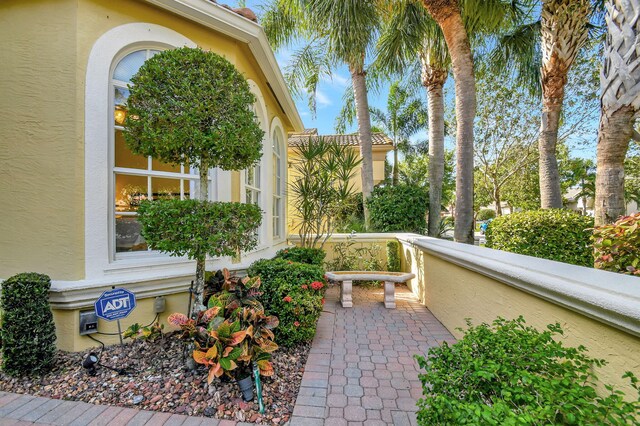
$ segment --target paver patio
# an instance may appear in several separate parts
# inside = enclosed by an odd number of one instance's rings
[[[318,328],[307,364],[291,421],[291,426],[318,425],[382,425],[391,424],[398,426],[416,424],[416,403],[423,393],[418,376],[419,368],[412,355],[426,354],[429,348],[444,341],[455,342],[454,338],[426,307],[422,306],[405,285],[396,289],[396,309],[386,309],[383,304],[383,288],[353,287],[353,308],[342,308],[338,301],[339,290],[336,286],[327,291],[325,309],[320,318]]]

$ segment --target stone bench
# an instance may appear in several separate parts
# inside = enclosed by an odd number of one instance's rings
[[[341,286],[340,299],[343,308],[348,308],[352,307],[352,281],[384,281],[384,303],[386,308],[396,308],[395,297],[395,283],[404,283],[416,276],[412,273],[396,272],[374,271],[334,271],[326,273],[327,279],[339,282]]]

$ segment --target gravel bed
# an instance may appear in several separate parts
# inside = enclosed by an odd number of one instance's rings
[[[170,333],[155,342],[134,342],[108,347],[102,353],[100,362],[106,365],[119,368],[126,367],[133,373],[129,375],[120,375],[101,366],[96,376],[89,376],[81,365],[82,360],[91,350],[80,353],[57,352],[54,369],[46,375],[39,377],[13,378],[0,373],[0,390],[54,398],[167,412],[188,415],[203,416],[264,424],[283,424],[288,421],[293,410],[310,348],[310,344],[287,349],[281,348],[273,354],[274,377],[262,379],[265,414],[261,415],[258,410],[257,398],[247,404],[242,400],[235,381],[222,381],[216,378],[209,387],[206,382],[207,373],[203,366],[193,372],[184,368],[183,343]]]

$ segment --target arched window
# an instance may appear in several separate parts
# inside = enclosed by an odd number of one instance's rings
[[[112,172],[111,197],[114,201],[111,212],[114,234],[112,238],[114,244],[116,257],[126,255],[127,252],[143,252],[149,250],[141,234],[141,226],[137,219],[137,210],[141,201],[147,199],[155,200],[166,198],[186,199],[196,192],[198,174],[187,165],[174,165],[163,163],[153,158],[133,154],[126,145],[123,134],[126,114],[126,103],[129,93],[127,85],[131,83],[132,76],[137,72],[144,62],[159,51],[151,49],[143,49],[131,52],[117,61],[111,76],[111,105],[113,116],[111,132],[112,150]]]
[[[284,157],[283,153],[282,138],[280,133],[277,129],[272,135],[273,191],[273,209],[272,213],[273,221],[273,238],[276,240],[283,238],[283,206],[284,202],[283,197],[284,190],[283,189],[283,170],[284,172],[283,161]]]

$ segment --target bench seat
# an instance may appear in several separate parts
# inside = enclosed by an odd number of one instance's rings
[[[399,272],[373,271],[332,271],[326,273],[326,278],[334,281],[339,282],[341,286],[340,299],[341,303],[344,308],[352,307],[352,285],[353,281],[384,281],[384,303],[386,308],[396,308],[395,297],[395,283],[404,283],[409,280],[415,278],[415,274],[411,273]]]

